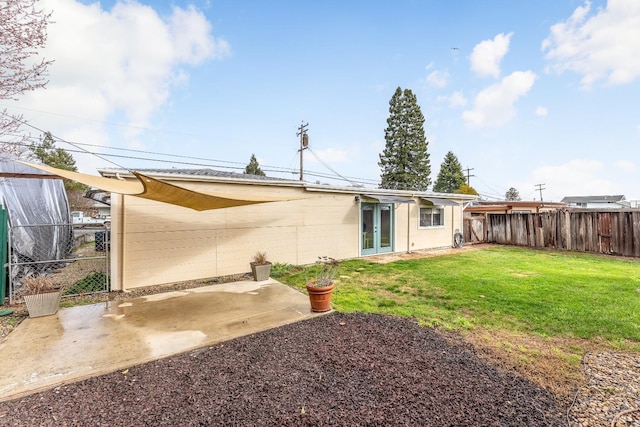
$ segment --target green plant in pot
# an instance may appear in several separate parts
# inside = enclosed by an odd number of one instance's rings
[[[310,300],[312,312],[325,312],[331,310],[331,300],[332,294],[335,284],[335,277],[338,271],[339,262],[333,258],[326,256],[319,256],[316,264],[312,269],[314,276],[312,280],[307,280],[306,287]]]
[[[267,259],[266,252],[258,252],[254,255],[253,260],[250,264],[252,273],[255,281],[261,281],[269,279],[270,272],[272,263]]]
[[[30,318],[52,315],[58,312],[61,297],[64,289],[60,284],[54,282],[53,279],[44,275],[23,276],[23,278],[19,279],[20,285],[17,292],[17,296],[23,298],[29,314]]]

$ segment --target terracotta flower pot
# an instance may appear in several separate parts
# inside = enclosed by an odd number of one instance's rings
[[[315,286],[316,281],[312,281],[306,284],[307,291],[310,299],[311,307],[312,312],[325,312],[331,310],[331,298],[334,285],[333,281],[329,286]]]

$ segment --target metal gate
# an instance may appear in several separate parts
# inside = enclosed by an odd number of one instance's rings
[[[30,225],[10,226],[8,232],[8,259],[9,297],[11,305],[21,299],[20,292],[22,285],[21,280],[27,277],[47,276],[54,284],[64,287],[64,296],[71,296],[104,292],[109,292],[109,269],[110,231],[108,227],[84,228],[70,224],[42,224],[40,225]]]

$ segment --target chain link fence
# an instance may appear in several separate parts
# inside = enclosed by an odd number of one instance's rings
[[[44,225],[32,225],[10,226],[8,232],[8,240],[9,254],[8,259],[9,297],[11,305],[19,301],[24,279],[30,277],[47,277],[54,285],[64,287],[63,296],[71,296],[105,292],[110,290],[109,271],[110,229],[106,226],[91,228],[82,228],[69,224],[46,224]]]

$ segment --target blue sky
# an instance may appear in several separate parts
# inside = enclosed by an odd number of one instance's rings
[[[623,194],[630,200],[640,199],[640,148],[640,2],[635,0],[585,1],[570,0],[508,1],[258,1],[110,1],[42,0],[42,6],[54,12],[45,57],[53,59],[48,89],[26,95],[15,102],[1,103],[11,111],[23,113],[32,125],[104,155],[122,167],[189,167],[204,164],[220,168],[244,168],[253,152],[269,176],[297,179],[299,165],[297,127],[307,121],[311,151],[305,152],[306,180],[342,185],[361,183],[376,187],[390,97],[398,86],[414,90],[423,113],[434,182],[447,151],[453,151],[464,168],[472,168],[471,185],[488,199],[502,198],[509,187],[515,187],[525,200],[540,199],[535,184],[544,184],[543,199],[557,201],[568,195]],[[96,174],[96,168],[114,166],[94,155],[74,154],[81,171]],[[334,171],[350,180],[329,178]]]

